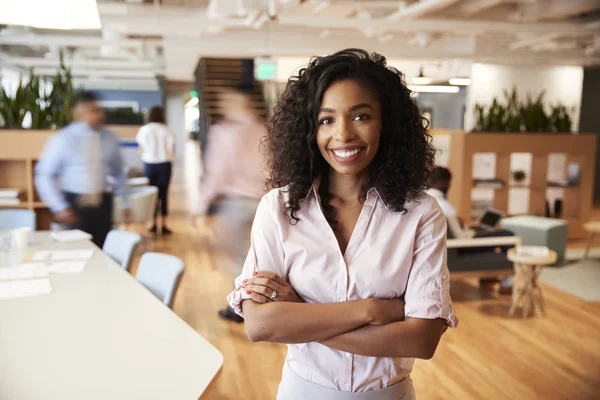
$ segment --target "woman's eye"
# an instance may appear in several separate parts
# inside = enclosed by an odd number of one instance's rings
[[[322,125],[327,125],[332,123],[333,121],[333,119],[329,117],[325,117],[320,120],[319,119],[319,124]]]
[[[355,121],[365,121],[370,120],[370,116],[366,114],[358,114],[352,119]]]

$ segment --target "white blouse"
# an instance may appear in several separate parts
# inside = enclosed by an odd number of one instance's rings
[[[292,226],[284,212],[287,194],[277,189],[264,196],[258,208],[252,230],[250,251],[241,274],[235,281],[235,289],[228,297],[230,305],[241,315],[241,302],[249,297],[241,286],[243,280],[252,278],[252,272],[260,269],[272,271],[285,278],[305,301],[311,303],[329,303],[371,298],[387,299],[404,297],[406,317],[429,319],[443,318],[451,328],[458,324],[449,293],[449,275],[446,263],[446,219],[435,199],[425,194],[417,200],[406,204],[407,213],[393,212],[388,209],[375,189],[370,190],[348,244],[346,252],[342,254],[335,236],[321,209],[317,186],[314,185],[297,214],[301,221]],[[340,391],[364,391],[380,389],[395,384],[409,375],[415,360],[411,358],[383,358],[362,356],[336,350],[315,342],[288,345],[287,365],[299,376],[311,382]]]
[[[140,128],[136,136],[136,141],[139,145],[141,149],[141,158],[144,163],[163,163],[173,161],[175,153],[175,146],[176,138],[174,133],[165,125],[161,123],[148,123]]]

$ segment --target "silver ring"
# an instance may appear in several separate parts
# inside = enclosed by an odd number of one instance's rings
[[[271,296],[270,295],[270,300],[275,300],[275,299],[277,295],[277,293],[274,289],[273,292]]]

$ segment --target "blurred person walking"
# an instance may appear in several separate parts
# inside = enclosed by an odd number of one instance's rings
[[[211,205],[218,200],[217,212],[225,226],[218,238],[229,248],[234,260],[235,270],[228,270],[229,275],[236,276],[240,273],[249,248],[251,227],[259,201],[266,192],[266,173],[264,169],[264,159],[259,149],[262,138],[266,136],[265,122],[257,116],[252,106],[251,92],[243,88],[222,94],[220,102],[224,119],[210,128],[204,163],[204,170],[199,201],[192,210],[192,224],[196,226],[196,220],[206,216]],[[223,318],[239,322],[244,321],[231,308],[227,307],[218,313]]]
[[[55,221],[72,229],[76,228],[91,234],[96,245],[102,247],[108,232],[112,229],[113,195],[123,195],[123,220],[127,223],[130,219],[129,204],[125,189],[125,181],[124,164],[119,147],[119,140],[114,133],[102,127],[105,114],[98,102],[98,98],[93,92],[83,91],[75,95],[71,109],[74,121],[59,132],[48,139],[35,169],[35,186],[42,200],[49,206]],[[110,185],[107,180],[108,176],[113,176],[114,184]]]
[[[144,163],[144,169],[145,175],[149,180],[150,185],[158,187],[158,201],[156,207],[153,226],[150,228],[150,232],[157,233],[157,226],[156,222],[159,211],[162,217],[161,230],[162,234],[171,234],[172,232],[167,226],[168,204],[168,190],[171,178],[172,170],[172,163],[174,159],[176,138],[175,134],[166,126],[166,122],[164,109],[160,106],[153,106],[148,113],[148,123],[140,128],[136,136],[136,140],[139,146],[141,154],[141,158]]]

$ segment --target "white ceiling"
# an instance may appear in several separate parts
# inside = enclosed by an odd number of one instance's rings
[[[113,85],[125,82],[146,82],[156,75],[165,75],[168,80],[189,81],[200,56],[246,57],[263,56],[283,56],[306,57],[329,53],[346,47],[358,47],[379,52],[392,59],[411,60],[433,64],[450,61],[543,65],[600,65],[600,0],[370,0],[132,0],[108,1],[98,0],[98,9],[102,25],[102,31],[52,31],[10,26],[0,31],[0,65],[25,68],[33,67],[39,71],[51,73],[56,66],[58,49],[66,49],[68,62],[80,78]]]

